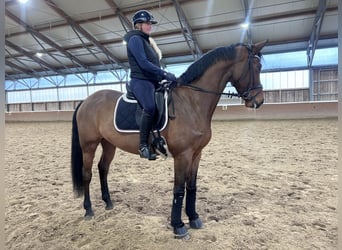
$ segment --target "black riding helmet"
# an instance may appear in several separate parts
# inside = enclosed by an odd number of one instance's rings
[[[156,22],[152,14],[149,12],[145,10],[138,10],[134,15],[132,19],[133,23],[133,27],[136,23],[142,23],[149,22],[153,24],[154,24],[158,23]]]

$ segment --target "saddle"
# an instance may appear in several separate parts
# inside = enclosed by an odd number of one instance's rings
[[[116,107],[114,111],[114,125],[116,130],[123,133],[137,133],[140,131],[139,126],[142,112],[142,108],[138,102],[135,98],[132,92],[127,89],[127,93],[119,97],[117,101]],[[153,128],[154,131],[162,131],[166,127],[168,120],[168,111],[167,107],[168,93],[169,92],[162,88],[160,89],[156,89],[155,93],[156,111]]]
[[[130,90],[129,86],[127,86],[127,92],[119,97],[116,104],[114,112],[114,126],[116,130],[122,133],[139,133],[140,129],[139,128],[142,111],[142,108]],[[171,154],[168,151],[166,141],[160,134],[160,131],[163,131],[167,125],[168,121],[168,104],[169,90],[166,84],[162,84],[155,92],[155,97],[156,113],[154,119],[154,124],[152,129],[153,135],[152,145],[157,152],[161,155],[166,157]]]

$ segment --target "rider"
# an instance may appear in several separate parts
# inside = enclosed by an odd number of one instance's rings
[[[172,82],[176,82],[176,78],[174,74],[165,71],[161,69],[158,52],[160,51],[150,37],[152,25],[157,23],[151,13],[145,10],[139,10],[134,15],[132,19],[134,30],[130,31],[124,36],[127,46],[127,52],[128,60],[131,72],[130,73],[131,80],[128,84],[128,88],[132,91],[136,99],[137,99],[143,110],[140,123],[140,142],[139,149],[140,157],[152,160],[156,160],[156,154],[150,151],[148,140],[153,124],[155,112],[155,98],[154,96],[155,88],[161,80],[166,80]]]

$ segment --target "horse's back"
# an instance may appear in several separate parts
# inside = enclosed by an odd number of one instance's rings
[[[100,105],[103,105],[103,102],[107,102],[112,100],[116,100],[117,98],[123,94],[124,93],[114,90],[108,89],[104,89],[95,92],[87,97],[84,101],[84,103],[89,102],[93,105],[96,103],[101,102],[102,104]]]
[[[103,90],[100,90],[92,94],[87,98],[84,100],[80,108],[79,113],[84,113],[88,115],[94,115],[101,111],[104,111],[109,109],[113,109],[115,105],[117,100],[122,94],[123,93],[118,91],[107,89]]]
[[[108,124],[108,126],[112,126],[113,122],[114,109],[116,104],[117,99],[122,95],[122,92],[107,89],[105,90],[101,90],[94,93],[84,100],[79,109],[77,113],[77,121],[79,128],[80,132],[92,134],[96,135],[94,134],[100,133],[98,126]]]

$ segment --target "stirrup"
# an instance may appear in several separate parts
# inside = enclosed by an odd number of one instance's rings
[[[149,160],[156,160],[156,158],[157,158],[155,153],[152,153],[149,149],[147,145],[143,145],[145,146],[141,146],[139,149],[140,156],[141,158],[145,158]]]

